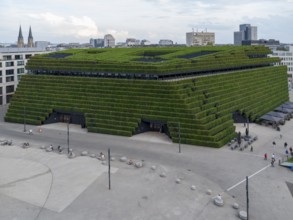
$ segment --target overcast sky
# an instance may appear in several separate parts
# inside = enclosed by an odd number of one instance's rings
[[[88,42],[90,38],[102,38],[105,34],[110,33],[116,38],[116,42],[123,42],[129,37],[140,39],[147,39],[156,44],[161,39],[170,39],[178,43],[185,43],[185,33],[193,30],[216,32],[216,43],[233,43],[233,32],[239,30],[239,24],[247,23],[258,27],[258,39],[277,39],[284,43],[293,43],[293,0],[170,0],[50,0],[46,1],[36,0],[0,0],[0,28],[1,32],[0,43],[16,43],[20,24],[26,42],[29,28],[31,24],[34,40],[36,41],[45,40],[53,43]]]

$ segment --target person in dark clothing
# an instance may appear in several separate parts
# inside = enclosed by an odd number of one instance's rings
[[[271,161],[271,166],[274,167],[275,158],[272,158]]]

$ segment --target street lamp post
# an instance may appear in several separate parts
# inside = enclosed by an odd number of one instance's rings
[[[247,115],[247,136],[249,136],[249,119]]]
[[[24,105],[23,114],[23,119],[24,127],[23,131],[26,132],[26,109]]]
[[[108,150],[108,172],[109,186],[109,190],[111,190],[111,175],[110,177],[111,172],[110,171],[111,167],[110,163],[111,159],[110,152],[110,147]]]
[[[247,198],[246,204],[247,208],[246,206],[247,212],[247,220],[249,220],[249,200],[248,185],[248,176],[246,176],[246,200]]]
[[[69,153],[69,119],[67,122],[67,143],[68,155]]]
[[[179,141],[178,139],[179,145],[179,153],[181,153],[181,140],[180,127],[180,122],[178,122],[178,137]]]

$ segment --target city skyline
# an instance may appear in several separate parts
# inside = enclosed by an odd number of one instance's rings
[[[49,41],[54,43],[69,42],[89,42],[89,38],[98,38],[102,37],[106,34],[111,34],[116,38],[116,42],[124,41],[128,38],[147,39],[156,44],[161,39],[170,39],[177,43],[185,43],[185,33],[193,30],[215,32],[216,42],[218,44],[233,43],[233,34],[240,24],[247,23],[251,23],[258,27],[258,39],[276,39],[283,43],[293,43],[293,30],[289,27],[293,22],[293,0],[281,0],[277,1],[267,0],[254,1],[250,0],[244,2],[236,0],[232,2],[227,0],[211,0],[203,1],[185,0],[184,2],[177,0],[127,0],[123,1],[115,0],[104,1],[96,0],[85,0],[81,2],[74,2],[67,0],[53,0],[48,3],[44,2],[40,5],[32,1],[6,0],[0,2],[1,21],[0,26],[2,33],[0,43],[16,43],[18,34],[19,27],[21,24],[24,37],[28,36],[29,27],[31,25],[35,41]]]

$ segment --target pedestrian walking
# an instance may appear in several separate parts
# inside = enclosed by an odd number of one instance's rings
[[[287,142],[285,142],[284,145],[285,148],[287,148]]]
[[[275,154],[273,153],[271,157],[273,159],[275,159]]]
[[[288,160],[288,155],[289,153],[287,149],[286,149],[285,153]]]
[[[264,160],[267,160],[267,153],[265,153],[264,156]]]
[[[246,137],[248,137],[249,133],[248,129],[247,127],[245,131]]]
[[[271,166],[274,167],[275,158],[272,158],[271,161]]]

